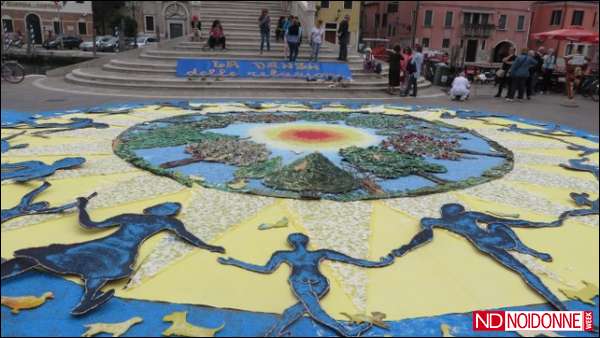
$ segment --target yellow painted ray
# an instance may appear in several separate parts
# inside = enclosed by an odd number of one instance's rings
[[[103,237],[117,230],[117,227],[104,230],[88,230],[79,226],[77,217],[77,213],[68,213],[63,217],[51,220],[27,227],[4,232],[2,234],[2,242],[1,251],[2,257],[8,258],[12,256],[13,252],[20,249],[44,246],[56,243],[61,244],[78,243]],[[93,220],[100,220],[124,213],[141,213],[143,209],[153,205],[165,202],[178,202],[185,204],[189,196],[189,192],[186,190],[173,194],[108,208],[91,210],[90,214]]]
[[[437,231],[433,242],[425,245],[397,259],[393,265],[380,269],[369,269],[368,301],[367,312],[380,311],[387,314],[387,320],[395,320],[413,317],[428,316],[456,311],[470,311],[474,305],[480,304],[467,287],[473,280],[464,283],[461,274],[463,265],[472,264],[474,259],[478,265],[485,260],[473,250],[469,243],[444,231]],[[404,213],[393,209],[380,202],[375,202],[373,206],[373,215],[371,225],[372,234],[370,239],[371,259],[378,257],[409,242],[413,236],[420,231],[419,220]],[[463,255],[472,258],[465,261]]]
[[[564,149],[548,148],[520,148],[517,150],[519,153],[523,153],[535,155],[541,155],[551,157],[558,157],[566,159],[565,160],[578,158],[578,151],[574,150],[570,150],[565,147]]]
[[[548,274],[555,273],[560,278],[545,278],[541,276],[544,282],[558,295],[558,287],[564,287],[561,280],[568,284],[581,280],[587,280],[596,284],[598,280],[598,251],[593,248],[598,248],[599,242],[598,229],[578,222],[577,219],[568,219],[562,227],[533,229],[529,228],[513,228],[521,240],[527,245],[539,251],[551,254],[554,259],[552,263],[546,263],[538,260],[534,261],[542,270],[547,269]],[[465,193],[453,193],[465,206],[467,210],[490,211],[501,213],[518,213],[521,219],[546,222],[556,220],[553,216],[542,215],[510,205],[487,201],[464,194]]]
[[[550,201],[554,203],[570,206],[574,208],[578,208],[568,194],[572,192],[579,192],[572,189],[545,186],[519,181],[511,181],[506,179],[501,182],[515,189],[521,190],[525,193],[537,195],[539,197]],[[598,195],[588,191],[587,193],[590,194],[590,199],[593,200],[597,199]]]
[[[268,275],[260,274],[229,266],[224,266],[217,262],[218,255],[201,250],[195,251],[162,272],[133,289],[117,290],[117,295],[126,298],[145,299],[180,303],[203,304],[219,307],[233,308],[254,311],[279,313],[297,302],[287,282],[290,271],[286,265],[282,265],[275,273]],[[263,210],[253,217],[232,228],[212,244],[224,246],[227,251],[226,255],[255,264],[265,264],[275,251],[288,249],[287,236],[291,233],[299,231],[295,226],[264,231],[257,230],[259,223],[274,222],[284,217],[293,218],[280,203],[276,203]],[[332,315],[337,315],[341,312],[357,312],[350,300],[334,282],[330,271],[323,269],[324,274],[330,278],[331,290],[322,303],[325,309]]]
[[[464,312],[479,309],[546,303],[543,299],[524,282],[521,277],[484,254],[476,250],[468,240],[437,228],[432,241],[396,260],[395,264],[385,269],[369,271],[369,309],[377,309],[388,314],[389,319],[394,320],[412,317],[433,315],[454,312]],[[555,261],[550,264],[539,262],[548,266],[568,281],[578,280],[583,276],[598,280],[597,253],[593,248],[598,247],[598,238],[596,230],[574,225],[568,222],[563,228],[543,229],[515,229],[520,238],[529,246],[553,254]],[[400,245],[408,242],[419,229],[418,220],[382,206],[374,212],[372,247],[376,247],[380,250],[400,246],[389,242],[395,231],[401,232],[397,239]],[[565,285],[541,275],[542,280],[561,298],[565,299],[557,290]],[[493,206],[481,203],[464,203],[469,210],[489,209]]]
[[[76,197],[88,195],[100,187],[111,184],[119,180],[126,180],[138,174],[132,173],[128,174],[107,175],[70,178],[55,180],[50,177],[47,179],[52,185],[50,188],[40,194],[34,201],[48,201],[52,205],[57,205],[75,201]],[[0,202],[2,209],[10,208],[19,203],[23,195],[24,195],[41,185],[41,181],[34,181],[21,184],[6,184],[2,185],[2,196]]]
[[[578,179],[591,181],[592,182],[597,182],[595,178],[592,174],[585,172],[578,171],[565,169],[565,168],[558,166],[539,164],[520,164],[522,166],[543,172],[557,175],[573,177]]]

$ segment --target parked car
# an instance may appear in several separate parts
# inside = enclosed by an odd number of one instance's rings
[[[119,40],[117,37],[111,36],[110,38],[100,42],[98,46],[99,51],[106,52],[118,52],[119,50]]]
[[[82,41],[81,37],[75,36],[66,36],[60,35],[52,40],[46,41],[41,45],[47,49],[57,49],[61,48],[68,49],[78,48]]]
[[[137,39],[137,46],[138,48],[142,48],[151,44],[159,42],[158,41],[158,39],[154,36],[138,36]],[[135,47],[135,43],[132,43],[132,47]]]
[[[84,41],[79,45],[79,49],[83,51],[90,51],[93,49],[93,45],[92,41]],[[106,41],[112,37],[109,35],[105,35],[107,36],[97,36],[96,39],[96,47],[98,51],[99,44],[103,41]]]

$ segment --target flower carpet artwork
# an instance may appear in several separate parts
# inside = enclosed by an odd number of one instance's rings
[[[598,137],[564,126],[494,113],[366,102],[292,101],[206,101],[136,102],[36,114],[2,112],[1,250],[2,262],[2,336],[90,335],[102,332],[130,336],[192,335],[223,336],[343,336],[472,335],[471,311],[479,310],[591,310],[598,319],[598,194]],[[561,332],[565,336],[594,334]]]

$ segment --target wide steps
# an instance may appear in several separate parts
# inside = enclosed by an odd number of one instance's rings
[[[265,51],[262,55],[257,52],[259,51],[235,51],[229,50],[223,51],[218,48],[213,51],[194,52],[174,51],[162,51],[158,50],[150,51],[145,51],[140,54],[140,58],[144,59],[165,60],[175,60],[183,58],[196,58],[217,59],[240,60],[285,60],[282,52],[279,53],[274,51],[269,52]],[[324,54],[319,57],[320,61],[337,62],[337,55],[329,54]],[[298,61],[308,61],[310,55],[310,51],[299,51]],[[349,62],[362,62],[360,57],[349,57]]]

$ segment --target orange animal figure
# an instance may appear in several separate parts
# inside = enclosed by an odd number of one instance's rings
[[[27,309],[31,309],[36,308],[42,305],[49,299],[55,298],[52,292],[45,292],[41,297],[31,296],[13,297],[9,297],[1,296],[1,304],[11,309],[12,314],[19,314],[20,310]]]

